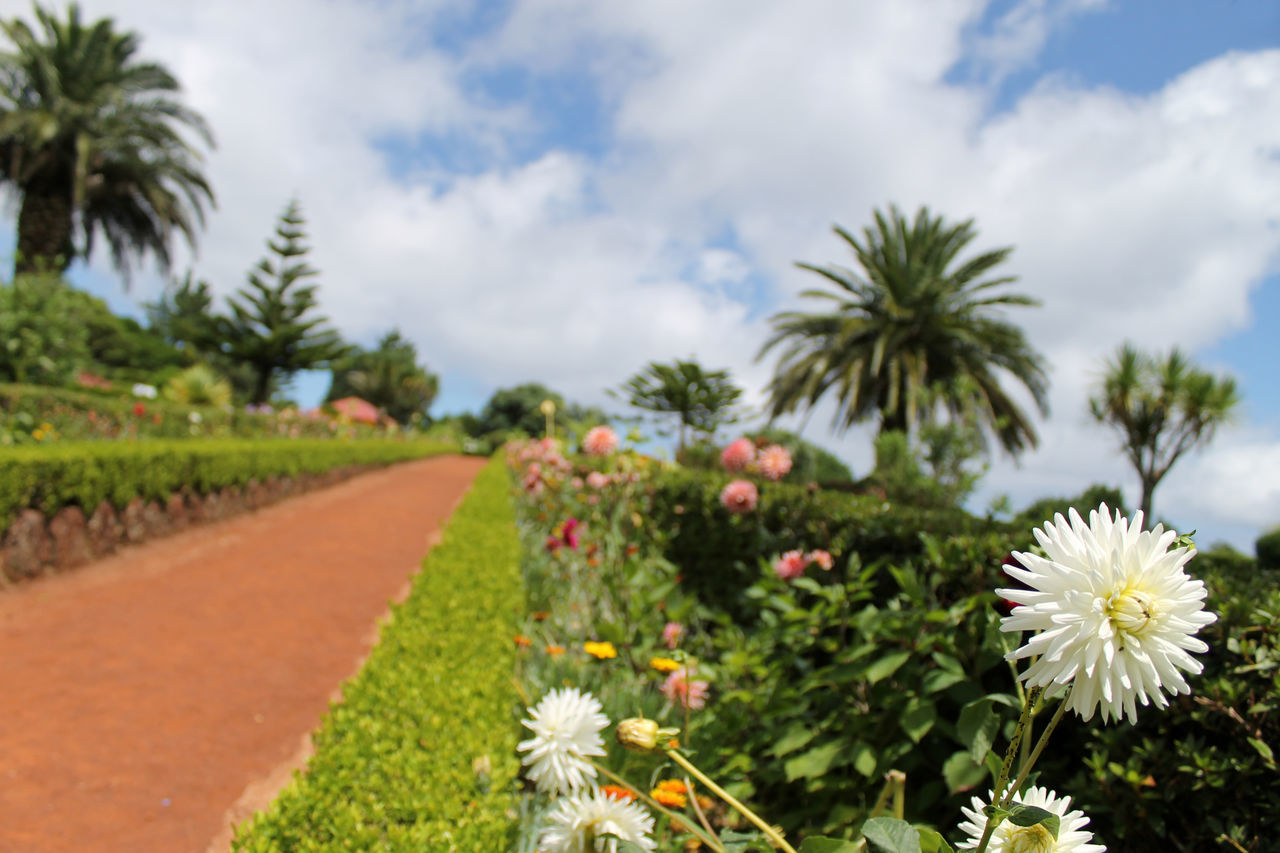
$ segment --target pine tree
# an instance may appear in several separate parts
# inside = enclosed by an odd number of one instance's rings
[[[231,315],[227,322],[228,353],[234,361],[248,365],[254,372],[255,379],[250,402],[257,404],[266,403],[276,383],[300,370],[326,367],[349,351],[337,331],[327,326],[327,318],[315,313],[317,285],[303,282],[319,273],[304,260],[309,248],[305,243],[304,220],[295,199],[281,216],[273,238],[267,241],[272,256],[264,257],[248,275],[248,284],[229,300]]]

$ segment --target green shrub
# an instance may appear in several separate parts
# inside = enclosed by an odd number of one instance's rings
[[[1097,509],[1103,502],[1112,510],[1127,515],[1121,491],[1117,488],[1101,484],[1093,484],[1076,497],[1043,498],[1032,503],[1013,518],[1010,523],[1016,529],[1041,527],[1060,513],[1065,516],[1070,508],[1075,508],[1086,520],[1090,510]]]
[[[0,526],[7,525],[18,511],[31,506],[50,515],[71,504],[91,513],[102,500],[123,508],[133,497],[161,501],[174,493],[188,490],[201,494],[270,477],[322,472],[345,465],[383,464],[455,451],[453,446],[427,442],[375,441],[344,442],[321,440],[226,440],[196,441],[106,442],[69,443],[15,448],[0,456]]]
[[[316,755],[273,804],[238,829],[232,849],[252,853],[288,850],[493,851],[510,849],[515,827],[506,812],[513,804],[517,733],[510,714],[517,699],[510,676],[516,663],[511,638],[522,601],[518,544],[505,469],[496,461],[484,469],[446,527],[443,540],[430,552],[406,602],[395,607],[365,667],[342,688],[343,702],[333,706],[315,737]],[[486,774],[477,762],[490,765]]]
[[[1280,527],[1276,527],[1258,537],[1255,544],[1255,551],[1259,568],[1271,570],[1280,570]]]

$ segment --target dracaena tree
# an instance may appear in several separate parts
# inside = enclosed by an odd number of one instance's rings
[[[609,392],[635,408],[662,418],[667,415],[677,420],[678,452],[684,452],[689,431],[713,434],[719,426],[734,422],[738,414],[735,407],[743,391],[731,381],[728,370],[706,370],[693,359],[666,364],[653,361],[632,377],[619,390]]]
[[[1096,420],[1113,428],[1120,436],[1124,454],[1138,474],[1142,490],[1140,507],[1146,518],[1151,519],[1154,490],[1177,461],[1194,448],[1207,444],[1215,434],[1217,427],[1229,419],[1240,400],[1234,380],[1197,369],[1176,346],[1164,357],[1146,354],[1126,342],[1107,363],[1105,376],[1089,401],[1089,410]]]

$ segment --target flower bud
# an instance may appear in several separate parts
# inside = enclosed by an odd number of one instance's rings
[[[628,749],[637,752],[648,752],[653,751],[657,748],[659,728],[658,723],[654,720],[642,718],[630,718],[621,721],[617,724],[615,735],[618,742]]]

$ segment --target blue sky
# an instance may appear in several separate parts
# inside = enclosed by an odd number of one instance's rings
[[[1103,358],[1125,339],[1153,351],[1181,345],[1206,366],[1235,375],[1245,395],[1242,417],[1203,453],[1181,463],[1156,495],[1160,515],[1247,547],[1263,525],[1280,521],[1280,393],[1271,372],[1280,352],[1271,328],[1280,312],[1280,4],[1258,0],[1131,2],[1029,0],[781,4],[743,0],[601,4],[587,0],[486,3],[439,0],[278,2],[250,10],[226,3],[184,11],[158,0],[84,0],[88,15],[110,14],[144,35],[143,49],[173,69],[220,139],[208,165],[219,200],[193,265],[223,296],[239,288],[285,202],[296,193],[310,224],[324,308],[348,338],[368,345],[397,325],[444,380],[435,413],[477,409],[495,388],[536,379],[591,405],[649,360],[696,356],[710,367],[728,367],[758,405],[771,365],[753,360],[775,311],[803,307],[798,292],[818,284],[793,262],[847,263],[830,225],[861,228],[873,207],[927,205],[950,219],[975,219],[981,248],[1015,245],[1008,269],[1044,306],[1016,317],[1053,365],[1052,416],[1041,425],[1042,448],[1018,461],[995,459],[979,499],[1007,492],[1016,504],[1106,481],[1136,492],[1111,436],[1084,416],[1084,401]],[[122,311],[159,293],[159,277],[141,275],[127,297],[102,258],[76,278]],[[804,434],[838,452],[860,473],[871,463],[866,430],[831,436],[820,409]],[[318,399],[328,379],[313,375],[295,386],[304,403]]]

